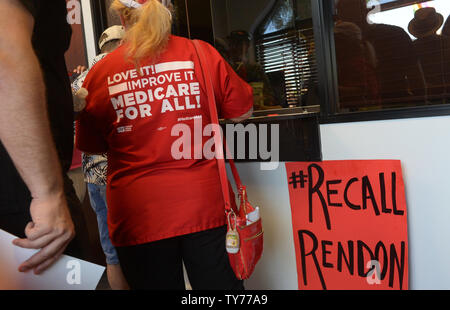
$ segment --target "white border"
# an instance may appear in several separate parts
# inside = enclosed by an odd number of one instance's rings
[[[91,64],[96,56],[96,45],[94,31],[93,22],[93,18],[91,9],[91,5],[89,0],[81,0],[82,8],[83,21],[83,25],[85,37],[85,42],[88,60],[88,64]]]

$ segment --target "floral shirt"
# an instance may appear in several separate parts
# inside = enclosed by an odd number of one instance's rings
[[[107,159],[106,154],[102,155],[87,155],[83,153],[82,160],[82,165],[84,176],[85,182],[94,184],[99,185],[107,185]]]
[[[83,153],[82,158],[82,165],[84,176],[85,182],[94,184],[99,185],[106,185],[107,171],[107,159],[106,154],[100,155],[87,155]],[[85,70],[72,84],[72,89],[74,93],[78,91],[82,86],[85,79],[89,71],[90,70]],[[105,53],[99,55],[94,58],[92,63],[90,67],[91,68],[98,62],[108,55]]]
[[[75,93],[81,88],[88,73],[91,68],[98,62],[104,58],[108,55],[107,53],[103,53],[96,56],[93,60],[91,66],[90,64],[90,69],[85,71],[80,74],[74,81],[71,86],[72,86],[72,90],[74,94]]]

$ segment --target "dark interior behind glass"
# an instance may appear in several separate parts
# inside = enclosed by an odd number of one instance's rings
[[[315,59],[315,49],[311,9],[311,0],[211,0],[215,46],[240,76],[252,86],[254,92],[255,110],[267,110],[298,107],[319,104],[315,91],[317,80],[317,67]]]
[[[443,9],[442,1],[417,1],[391,0],[387,1],[363,0],[335,0],[334,22],[334,34],[339,100],[336,112],[340,113],[391,109],[442,104],[448,103],[450,84],[450,32],[444,25],[448,17],[438,11]],[[394,12],[398,18],[411,18],[403,26],[391,17]],[[446,1],[444,5],[450,6],[450,1]]]

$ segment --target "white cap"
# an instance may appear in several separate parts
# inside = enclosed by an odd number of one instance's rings
[[[115,25],[108,28],[104,31],[100,37],[99,42],[99,47],[101,50],[103,46],[107,43],[113,40],[122,40],[125,34],[125,29],[124,27],[119,25]]]

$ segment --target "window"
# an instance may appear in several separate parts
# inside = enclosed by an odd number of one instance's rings
[[[312,25],[311,15],[296,23],[295,11],[292,1],[280,1],[262,25],[257,30],[258,37],[255,41],[258,62],[262,65],[265,73],[277,88],[272,87],[281,106],[286,107],[305,106],[308,91],[313,85],[317,83],[317,74],[315,58],[314,39]]]
[[[426,116],[450,114],[450,20],[450,0],[209,0],[172,0],[175,9],[174,34],[204,40],[213,44],[241,77],[253,87],[255,100],[255,110],[269,110],[267,114],[290,113],[291,108],[316,107],[320,105],[322,122],[332,122]],[[91,1],[95,15],[97,37],[109,23],[118,23],[105,12],[110,0]]]
[[[216,47],[239,75],[253,87],[255,102],[255,110],[265,110],[296,107],[317,104],[313,96],[308,96],[317,83],[317,65],[315,59],[315,48],[310,0],[212,0],[213,22]]]
[[[361,120],[366,118],[388,118],[409,116],[436,115],[450,112],[449,104],[450,92],[450,23],[448,19],[450,12],[450,1],[446,0],[420,1],[402,0],[333,0],[329,6],[319,4],[314,0],[315,8],[324,19],[332,22],[322,34],[325,38],[328,30],[329,55],[323,55],[322,61],[327,67],[321,68],[323,77],[328,77],[326,88],[332,100],[328,100],[327,115],[330,120]],[[327,47],[325,42],[322,47]]]

